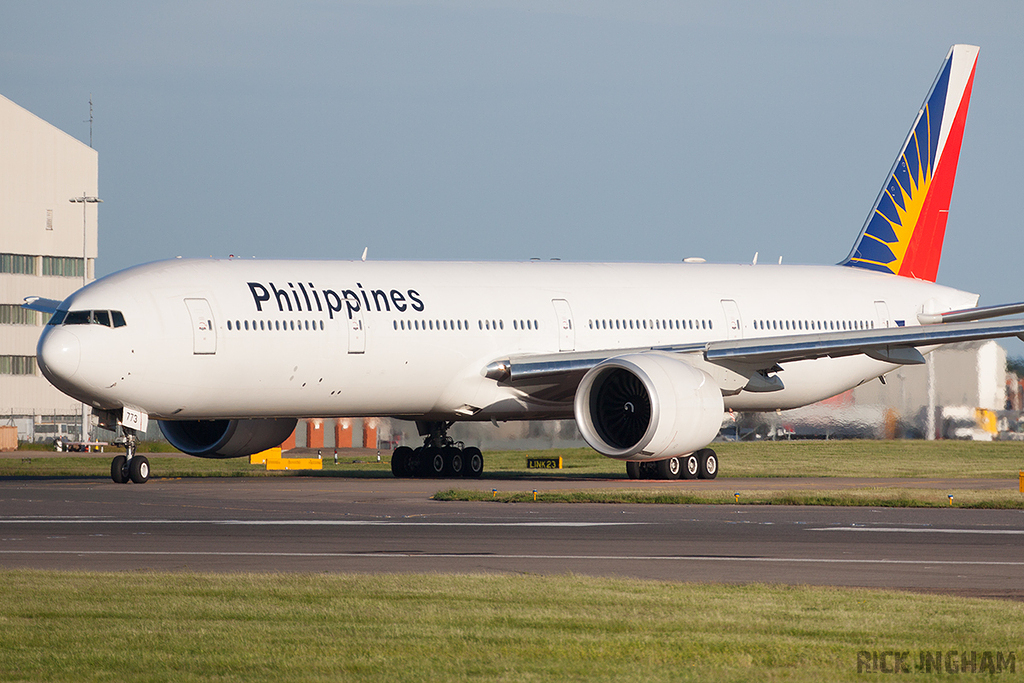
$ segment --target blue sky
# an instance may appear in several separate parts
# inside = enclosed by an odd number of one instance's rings
[[[88,140],[88,98],[93,95],[101,194],[99,274],[174,255],[321,258],[358,258],[365,246],[373,259],[513,260],[558,257],[565,260],[674,261],[693,255],[720,262],[749,262],[756,250],[762,262],[835,263],[847,255],[936,71],[953,42],[982,46],[938,281],[981,294],[983,304],[1024,300],[1019,244],[1024,212],[1020,160],[1024,151],[1024,6],[1016,2],[501,2],[97,2],[4,3],[0,8],[0,93],[82,140]]]

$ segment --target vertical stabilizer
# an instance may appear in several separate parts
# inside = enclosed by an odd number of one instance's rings
[[[979,48],[975,46],[957,44],[952,47],[932,86],[851,253],[841,264],[930,281],[936,278]]]

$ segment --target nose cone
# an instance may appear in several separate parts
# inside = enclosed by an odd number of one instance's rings
[[[71,386],[71,380],[78,370],[81,356],[81,346],[79,340],[74,333],[61,326],[54,326],[46,329],[41,337],[37,347],[37,361],[41,371],[48,380],[58,388],[64,390]]]

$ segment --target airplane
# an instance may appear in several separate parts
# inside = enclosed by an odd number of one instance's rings
[[[1024,303],[977,307],[978,295],[935,284],[978,53],[976,46],[951,47],[849,255],[835,266],[701,263],[449,262],[308,261],[304,260],[174,259],[140,265],[97,279],[61,302],[30,297],[24,306],[53,313],[38,342],[37,357],[42,373],[57,389],[93,407],[100,425],[122,431],[127,452],[111,461],[112,481],[144,483],[150,475],[148,459],[136,454],[137,436],[155,418],[169,443],[187,454],[209,458],[243,457],[281,444],[295,428],[297,418],[387,416],[416,421],[424,446],[396,448],[390,461],[394,476],[481,476],[485,463],[480,449],[452,440],[447,431],[454,422],[574,419],[588,445],[607,457],[624,461],[629,478],[714,478],[720,469],[717,454],[709,446],[721,429],[726,410],[761,411],[797,408],[835,395],[907,364],[918,364],[939,344],[1024,335],[1024,320],[991,320],[1024,311]]]

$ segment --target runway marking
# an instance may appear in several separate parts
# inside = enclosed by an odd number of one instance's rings
[[[25,518],[0,518],[0,524],[150,524],[154,525],[193,524],[202,524],[232,526],[408,526],[425,527],[429,526],[444,527],[598,527],[651,525],[647,522],[587,522],[553,521],[498,522],[422,521],[384,520],[212,520],[130,519],[105,519],[70,517]]]
[[[521,554],[453,553],[368,552],[364,553],[324,552],[269,552],[247,551],[139,551],[59,550],[0,550],[0,556],[7,555],[140,556],[161,556],[184,557],[194,556],[235,557],[273,557],[357,559],[386,558],[391,559],[411,558],[420,559],[493,559],[516,560],[571,560],[705,562],[776,563],[879,565],[972,566],[1024,566],[1024,561],[976,561],[816,558],[727,557],[707,556],[622,556],[600,555],[545,555]]]
[[[914,528],[892,527],[826,527],[822,528],[811,528],[807,531],[843,531],[866,532],[909,533],[967,534],[996,535],[1024,535],[1024,529],[961,529],[939,528]]]

